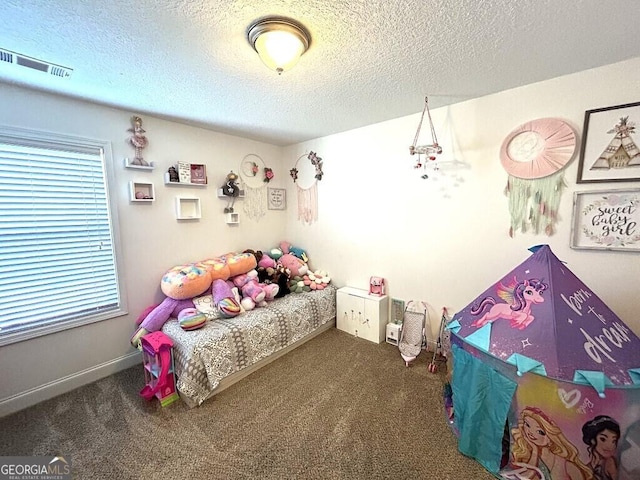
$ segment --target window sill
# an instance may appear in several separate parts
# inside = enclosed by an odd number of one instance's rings
[[[121,308],[118,308],[96,315],[84,317],[80,319],[72,319],[64,321],[59,321],[48,325],[31,328],[27,327],[19,331],[4,333],[0,329],[0,347],[48,335],[70,329],[126,315],[129,313]]]

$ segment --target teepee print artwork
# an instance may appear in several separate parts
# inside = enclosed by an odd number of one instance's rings
[[[616,169],[634,166],[640,166],[640,151],[631,136],[635,131],[635,122],[629,121],[629,116],[620,117],[619,123],[612,129],[607,132],[609,134],[614,134],[614,136],[602,153],[592,166],[590,170],[605,169]]]

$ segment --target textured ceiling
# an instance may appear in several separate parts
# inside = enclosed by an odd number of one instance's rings
[[[637,33],[640,22],[640,5],[637,0],[382,0],[374,1],[352,0],[109,0],[2,0],[0,7],[0,48],[74,69],[68,80],[0,62],[0,81],[76,97],[126,109],[133,113],[154,115],[279,145],[286,145],[422,111],[426,94],[432,108],[623,60],[640,55]],[[246,28],[256,19],[271,14],[289,16],[305,24],[312,36],[312,45],[294,69],[279,76],[265,67],[246,40]]]

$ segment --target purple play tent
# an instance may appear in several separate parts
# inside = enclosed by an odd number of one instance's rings
[[[452,390],[453,394],[454,429],[459,436],[459,451],[474,458],[498,477],[508,479],[571,480],[640,480],[640,338],[554,255],[547,244],[529,249],[534,253],[453,317],[447,327],[451,333],[453,360]]]

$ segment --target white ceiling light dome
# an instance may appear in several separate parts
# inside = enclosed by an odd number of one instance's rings
[[[248,29],[248,41],[258,54],[265,65],[279,74],[292,68],[298,61],[302,54],[306,52],[311,42],[310,34],[303,25],[291,19],[284,17],[266,17],[251,24]]]

